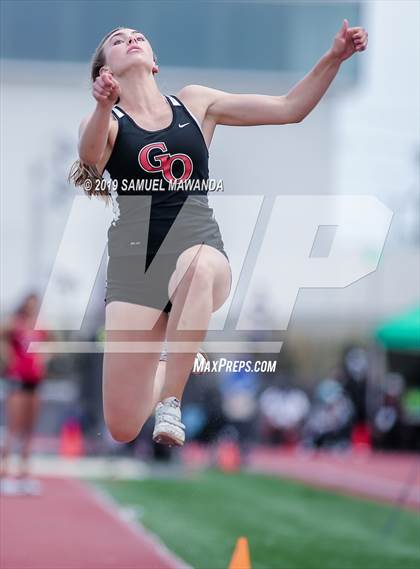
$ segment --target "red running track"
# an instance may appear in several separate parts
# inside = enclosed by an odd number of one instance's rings
[[[250,457],[249,466],[252,470],[276,474],[328,489],[390,503],[399,503],[401,506],[417,510],[420,506],[420,458],[415,455],[407,455],[389,454],[376,452],[370,453],[357,452],[337,454],[325,452],[307,453],[276,451],[260,448],[253,451]]]
[[[249,453],[246,460],[245,469],[256,472],[275,474],[321,488],[393,504],[412,509],[420,509],[420,456],[413,454],[407,454],[357,451],[336,453],[323,451],[314,452],[301,450],[287,450],[283,448],[256,446]],[[193,467],[214,465],[214,458],[207,447],[191,443],[182,449],[185,462]]]
[[[135,526],[122,520],[114,508],[99,497],[82,482],[73,479],[57,478],[42,478],[43,492],[41,496],[0,496],[0,569],[184,569],[188,567],[174,556],[150,534],[140,526]]]

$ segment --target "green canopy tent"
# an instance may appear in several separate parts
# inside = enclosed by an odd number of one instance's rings
[[[403,437],[407,448],[414,450],[419,448],[418,444],[420,431],[420,379],[419,375],[420,363],[420,306],[417,306],[386,321],[375,330],[375,337],[378,343],[382,345],[385,350],[384,355],[386,362],[386,369],[390,372],[400,373],[404,377],[405,387],[401,399]]]
[[[387,321],[377,328],[375,332],[375,337],[383,346],[389,350],[402,351],[420,351],[420,305]]]

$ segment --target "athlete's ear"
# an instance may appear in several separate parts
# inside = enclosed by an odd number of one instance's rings
[[[159,67],[157,62],[157,58],[155,54],[153,54],[154,66],[153,64],[152,70],[152,74],[157,74],[159,71]]]

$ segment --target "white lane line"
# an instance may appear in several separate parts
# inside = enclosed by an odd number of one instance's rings
[[[120,513],[120,508],[118,503],[113,500],[111,496],[95,486],[86,486],[81,480],[71,479],[70,482],[78,487],[84,493],[94,500],[97,505],[120,523],[123,523],[127,528],[136,538],[140,538],[154,548],[162,559],[165,560],[173,566],[173,569],[195,569],[183,560],[174,554],[158,537],[143,526],[139,521],[129,521],[125,515]]]

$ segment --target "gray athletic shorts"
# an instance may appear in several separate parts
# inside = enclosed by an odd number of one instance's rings
[[[194,245],[205,244],[216,248],[230,261],[225,251],[219,227],[211,207],[207,207],[207,196],[200,196],[189,199],[175,216],[171,208],[155,208],[155,211],[142,213],[134,210],[138,202],[126,197],[125,202],[119,201],[124,210],[124,222],[120,221],[109,228],[108,235],[108,260],[105,302],[107,304],[114,300],[123,301],[159,309],[169,313],[172,306],[168,294],[168,286],[171,276],[175,270],[178,257],[184,251]],[[149,215],[151,223],[146,223]],[[170,230],[170,239],[166,238]],[[161,245],[165,239],[165,246]],[[133,217],[131,221],[126,220]]]
[[[168,293],[168,287],[171,276],[175,270],[178,257],[182,253],[156,254],[147,253],[139,255],[111,256],[108,261],[107,274],[106,293],[104,301],[106,305],[115,300],[156,308],[169,313],[172,307]],[[223,248],[216,242],[216,248],[229,260],[228,256]],[[213,246],[210,242],[205,244]]]

